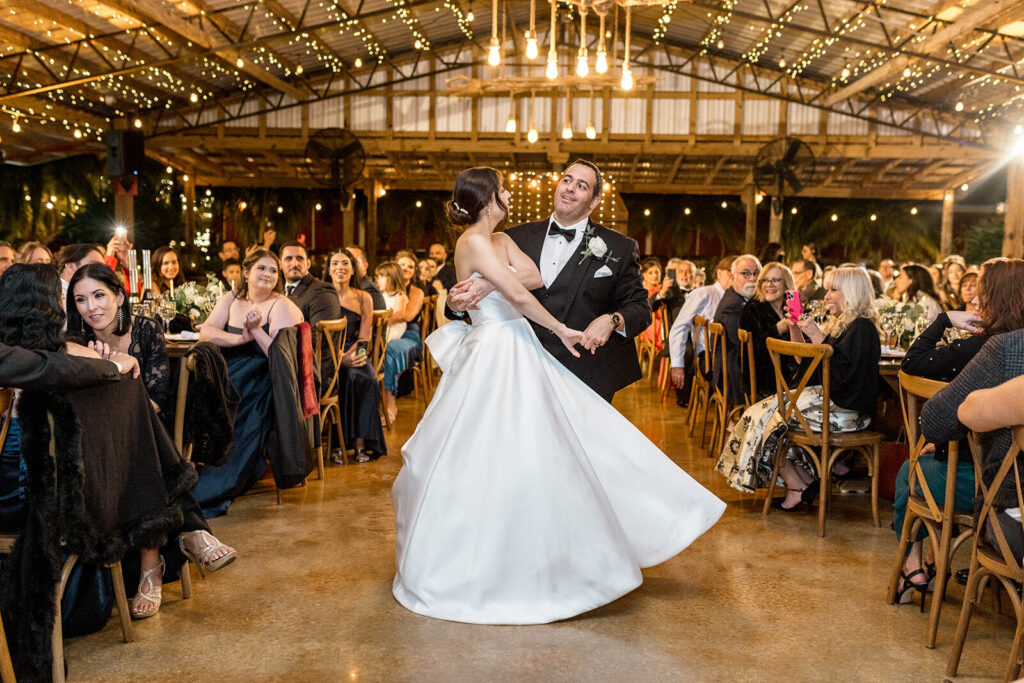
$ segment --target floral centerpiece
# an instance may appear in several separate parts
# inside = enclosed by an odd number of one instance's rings
[[[224,285],[217,279],[213,273],[208,273],[206,286],[191,281],[180,287],[174,289],[172,297],[178,313],[187,317],[193,325],[202,323],[212,311],[218,299],[226,293]],[[170,295],[169,291],[165,296]]]
[[[885,298],[875,301],[875,306],[879,321],[879,325],[883,333],[882,343],[891,348],[908,348],[916,337],[928,323],[925,308],[917,303],[901,301]]]

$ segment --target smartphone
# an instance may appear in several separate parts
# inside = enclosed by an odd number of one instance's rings
[[[369,340],[359,340],[356,344],[356,355],[358,356],[362,355],[363,356],[367,355],[368,351],[369,344]]]
[[[790,290],[785,293],[787,311],[791,323],[797,323],[803,313],[803,308],[801,302],[800,292],[797,290]]]
[[[119,226],[115,228],[115,235],[120,238],[125,238],[127,234],[127,230],[123,227]]]
[[[666,272],[666,276],[669,280],[673,282],[673,283],[676,282],[676,269],[668,269]]]

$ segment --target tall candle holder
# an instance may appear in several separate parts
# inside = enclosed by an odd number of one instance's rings
[[[143,292],[149,292],[152,288],[152,267],[150,250],[146,249],[142,249]]]

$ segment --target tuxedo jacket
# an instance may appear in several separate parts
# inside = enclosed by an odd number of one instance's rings
[[[609,251],[605,258],[581,255],[587,248],[584,240],[549,286],[532,292],[551,314],[569,327],[583,331],[598,316],[618,312],[623,316],[625,336],[614,330],[606,343],[593,354],[579,347],[580,358],[573,357],[554,333],[531,321],[541,343],[551,354],[598,394],[607,397],[642,377],[633,339],[651,324],[652,315],[647,292],[643,287],[639,272],[638,248],[636,241],[590,221],[587,228],[605,241]],[[542,248],[547,237],[549,219],[511,227],[506,233],[539,267]],[[612,274],[602,277],[594,277],[606,265]]]
[[[729,287],[723,296],[715,312],[713,321],[722,324],[725,330],[726,359],[729,382],[727,400],[735,404],[740,404],[744,403],[743,388],[744,383],[741,372],[740,353],[738,337],[738,330],[740,326],[740,315],[747,301],[743,296],[736,292],[734,288]],[[722,383],[721,356],[719,352],[714,359],[713,371],[715,384],[720,388]]]
[[[75,389],[111,381],[118,381],[120,377],[115,364],[108,361],[70,356],[61,352],[36,351],[0,344],[0,387],[13,387],[29,389]]]
[[[338,295],[331,284],[315,278],[308,272],[298,283],[290,298],[300,310],[305,321],[308,322],[314,333],[318,322],[326,320],[334,320],[341,317],[341,313]]]

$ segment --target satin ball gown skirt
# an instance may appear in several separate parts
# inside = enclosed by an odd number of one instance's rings
[[[427,341],[444,374],[434,397],[417,428],[402,450],[403,466],[393,488],[397,530],[394,596],[407,609],[432,617],[463,622],[495,624],[545,623],[571,617],[615,600],[642,584],[641,568],[656,565],[678,554],[718,520],[726,505],[678,467],[628,421],[544,350],[529,324],[498,294],[492,293],[473,314],[474,326],[456,322],[438,329]]]

